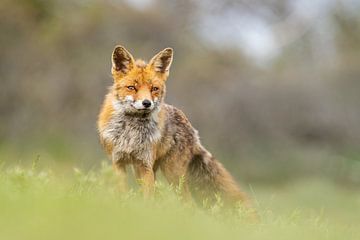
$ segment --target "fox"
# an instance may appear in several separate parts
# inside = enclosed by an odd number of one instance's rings
[[[127,189],[127,180],[126,173],[128,164],[133,167],[136,179],[141,183],[141,188],[145,199],[154,195],[156,173],[160,170],[168,183],[177,186],[181,184],[181,195],[186,199],[213,199],[220,196],[226,204],[233,205],[239,203],[251,209],[250,199],[240,188],[232,176],[216,158],[207,150],[203,146],[200,141],[198,132],[191,124],[183,112],[177,108],[164,102],[166,90],[166,83],[169,76],[169,70],[173,60],[173,48],[166,48],[156,54],[149,62],[139,59],[135,60],[128,50],[118,44],[114,49],[111,56],[111,72],[113,80],[113,84],[106,95],[99,114],[97,124],[100,141],[106,153],[111,160],[120,184],[123,188]]]

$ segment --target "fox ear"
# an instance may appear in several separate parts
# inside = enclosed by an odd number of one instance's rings
[[[157,54],[150,60],[149,64],[154,71],[161,73],[166,73],[169,71],[173,58],[173,49],[171,48],[165,48],[165,49],[161,51]]]
[[[134,59],[132,55],[122,46],[121,45],[117,45],[114,50],[112,54],[112,72],[114,73],[118,73],[125,74],[127,73],[133,68],[134,64]]]

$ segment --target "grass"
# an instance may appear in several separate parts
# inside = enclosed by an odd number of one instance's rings
[[[15,239],[167,239],[266,239],[312,239],[316,240],[329,239],[360,239],[360,191],[344,189],[325,180],[305,180],[281,186],[253,186],[247,191],[252,193],[256,207],[261,217],[261,222],[255,224],[248,221],[240,208],[232,215],[221,212],[221,201],[208,210],[182,204],[177,187],[158,182],[155,200],[143,201],[139,189],[133,188],[128,194],[119,194],[116,189],[116,180],[110,166],[104,163],[101,168],[87,172],[75,168],[71,174],[56,174],[49,170],[40,170],[35,166],[27,169],[20,167],[0,167],[0,239],[8,240]]]

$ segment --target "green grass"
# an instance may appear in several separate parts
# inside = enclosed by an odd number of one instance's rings
[[[305,180],[280,186],[253,186],[247,189],[251,194],[262,221],[255,224],[248,221],[240,208],[232,215],[221,212],[221,201],[213,207],[207,210],[182,204],[177,186],[171,187],[164,183],[158,183],[156,196],[154,200],[143,201],[139,190],[135,188],[126,194],[119,194],[116,189],[116,181],[111,168],[105,163],[101,168],[86,173],[76,168],[69,174],[54,173],[50,170],[39,170],[34,167],[26,169],[19,167],[0,167],[0,239],[8,240],[15,239],[151,239],[210,239],[312,239],[316,240],[329,239],[360,239],[360,191],[343,189],[324,180]]]

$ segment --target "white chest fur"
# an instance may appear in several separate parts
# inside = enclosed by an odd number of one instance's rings
[[[156,119],[150,116],[145,118],[129,116],[119,113],[111,119],[105,129],[101,133],[104,140],[112,143],[114,147],[112,155],[114,161],[142,161],[149,164],[153,159],[153,146],[160,140],[161,136]]]

